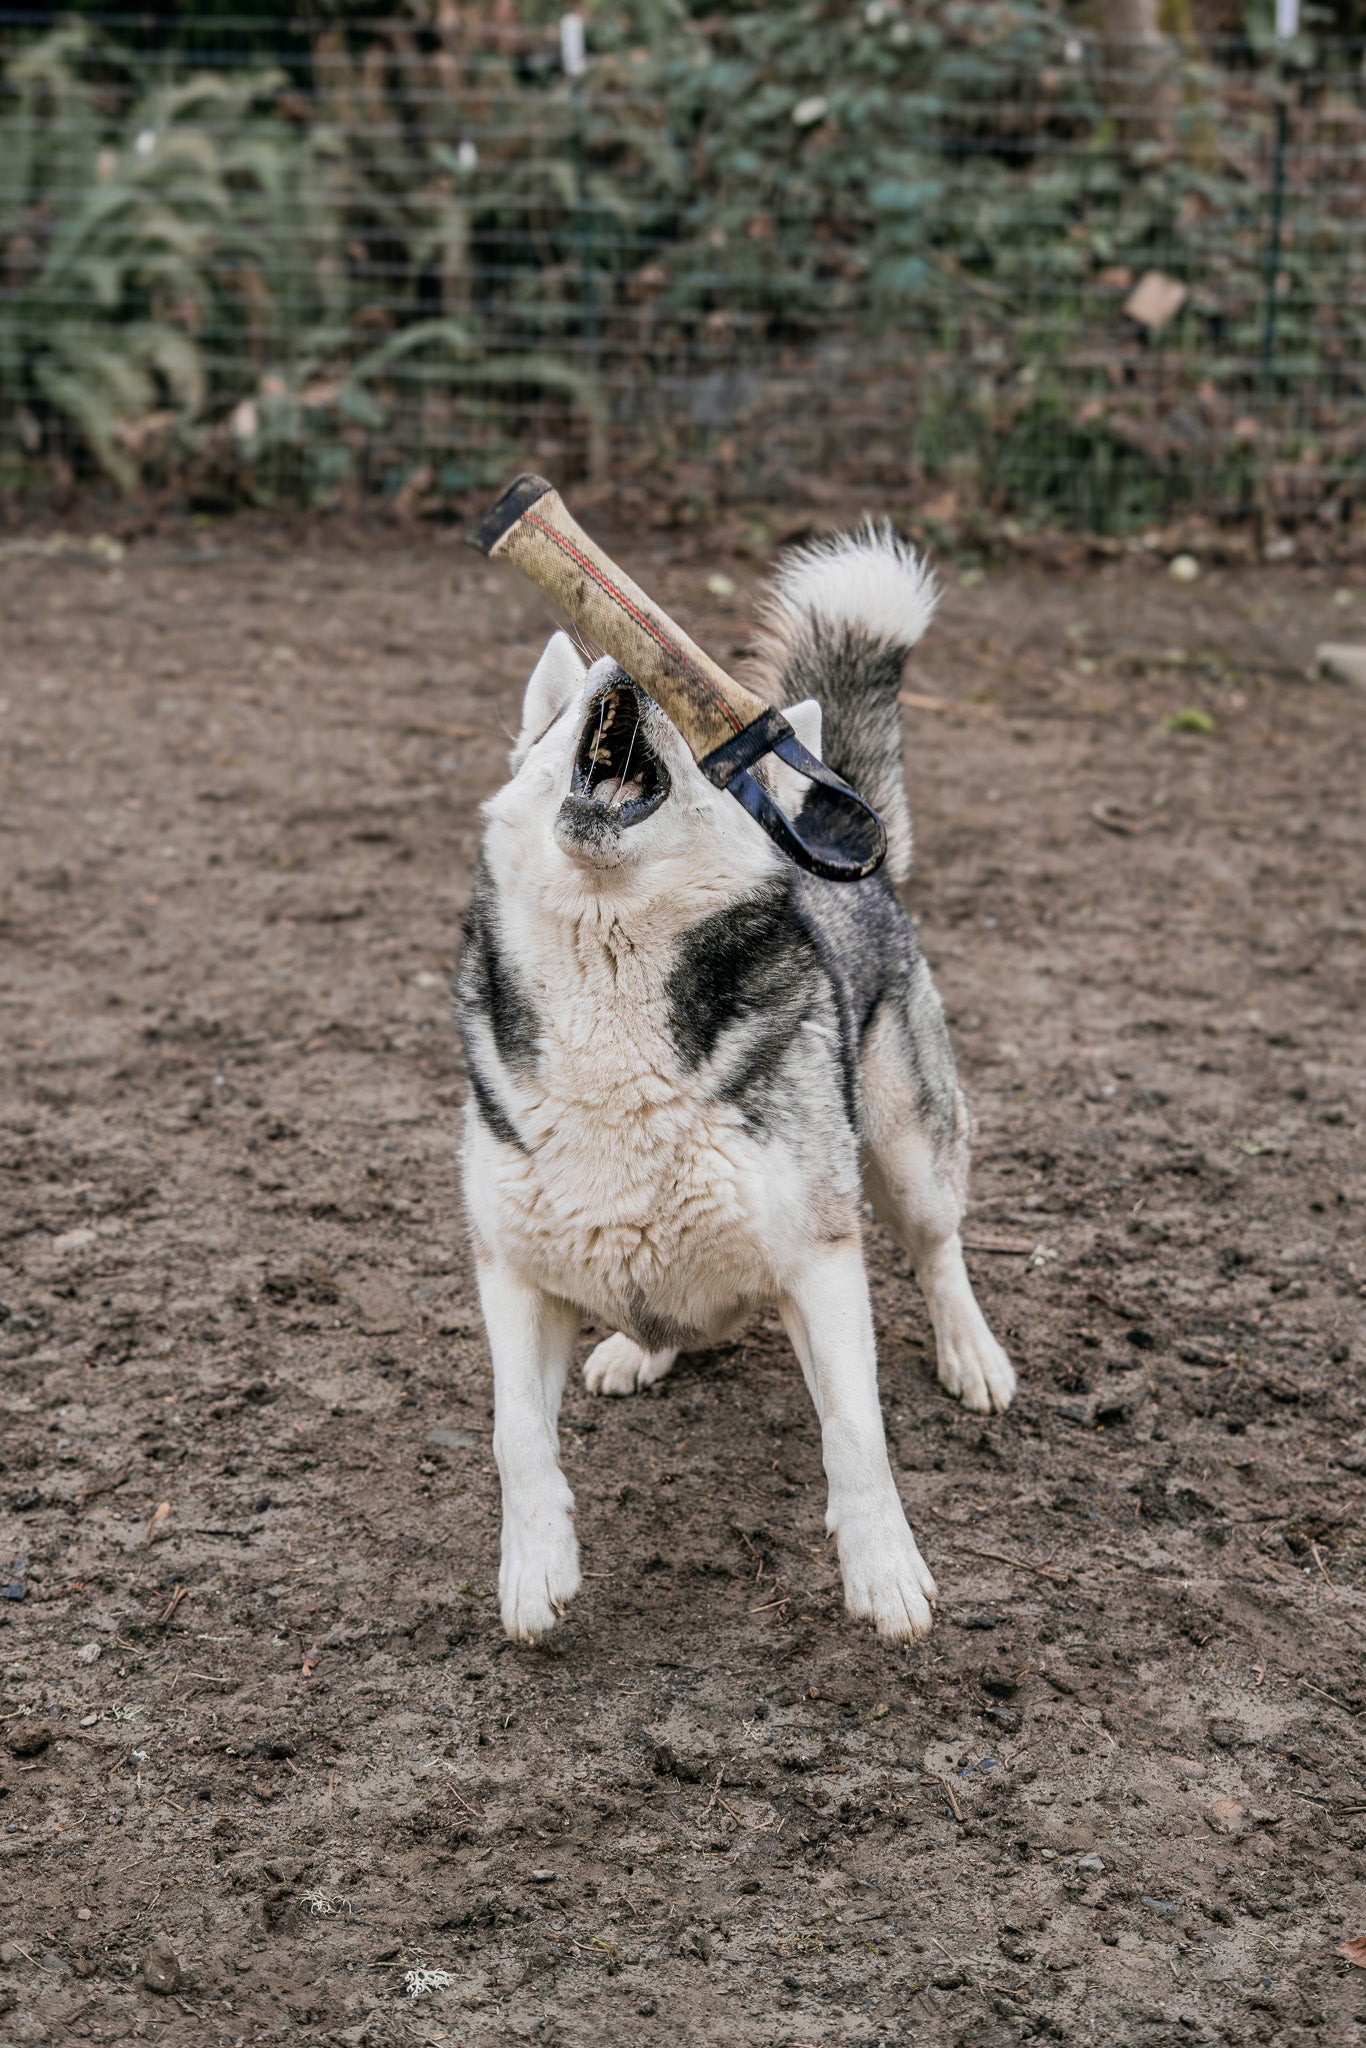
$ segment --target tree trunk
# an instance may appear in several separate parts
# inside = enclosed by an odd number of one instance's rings
[[[1084,10],[1097,38],[1099,94],[1123,144],[1142,142],[1173,143],[1180,96],[1177,46],[1163,30],[1161,0],[1091,0]]]

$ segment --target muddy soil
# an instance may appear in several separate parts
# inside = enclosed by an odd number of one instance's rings
[[[923,1305],[890,1243],[869,1232],[886,1417],[903,1496],[941,1594],[932,1638],[893,1649],[845,1617],[825,1536],[817,1435],[798,1371],[774,1322],[625,1403],[569,1392],[563,1436],[588,1577],[574,1612],[544,1648],[509,1647],[494,1612],[498,1515],[485,1344],[472,1297],[455,1161],[463,1084],[446,997],[479,824],[546,621],[539,598],[446,539],[274,542],[225,525],[128,550],[0,559],[3,724],[0,1302],[0,2042],[650,2044],[1366,2042],[1366,1973],[1336,1951],[1366,1929],[1366,1361],[1362,1337],[1366,699],[1304,677],[1316,641],[1366,636],[1366,592],[1290,566],[1173,583],[1160,559],[949,577],[944,613],[908,675],[908,755],[919,842],[910,902],[946,1000],[978,1129],[970,1260],[985,1308],[1022,1370],[1014,1411],[983,1423],[936,1388]],[[725,659],[745,643],[760,558],[611,534],[634,570]]]

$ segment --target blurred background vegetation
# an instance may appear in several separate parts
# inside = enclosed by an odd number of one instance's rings
[[[667,490],[680,505],[802,495],[830,480],[955,519],[979,513],[1119,533],[1186,511],[1352,527],[1366,492],[1366,0],[1307,10],[1295,43],[1275,46],[1270,0],[920,0],[790,0],[769,7],[646,0],[585,8],[586,68],[566,75],[560,10],[525,0],[412,0],[385,19],[341,3],[258,17],[189,1],[148,14],[71,9],[0,13],[0,497],[13,504],[89,486],[174,502],[345,505],[381,494],[407,509],[452,513],[518,466]]]

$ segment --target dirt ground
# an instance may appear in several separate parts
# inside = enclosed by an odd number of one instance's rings
[[[936,1389],[923,1306],[889,1241],[869,1232],[893,1464],[942,1601],[930,1640],[893,1649],[845,1617],[825,1536],[816,1424],[776,1321],[627,1403],[568,1393],[563,1437],[588,1578],[571,1618],[545,1647],[509,1647],[494,1611],[498,1515],[485,1344],[472,1296],[455,1159],[463,1083],[446,997],[479,824],[547,617],[537,596],[444,538],[290,536],[223,524],[100,554],[0,552],[1,866],[0,1277],[0,2042],[717,2044],[1366,2042],[1366,1974],[1336,1952],[1366,1929],[1366,1356],[1362,1341],[1366,699],[1304,677],[1316,641],[1366,636],[1366,579],[1300,569],[1210,570],[1186,588],[1141,554],[1078,572],[948,567],[945,610],[908,676],[907,743],[919,852],[910,890],[979,1124],[970,1266],[1023,1377],[1014,1411],[984,1424]],[[609,532],[627,563],[725,659],[743,646],[764,551]]]

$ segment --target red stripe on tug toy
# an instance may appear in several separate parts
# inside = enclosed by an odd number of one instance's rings
[[[802,745],[783,714],[727,675],[579,529],[552,485],[536,475],[517,477],[468,537],[486,558],[511,561],[558,602],[571,619],[662,707],[684,738],[702,770],[715,785],[730,792],[796,864],[831,881],[859,881],[876,871],[886,855],[886,834],[876,810]],[[751,769],[771,752],[811,783],[796,823],[788,819]]]

